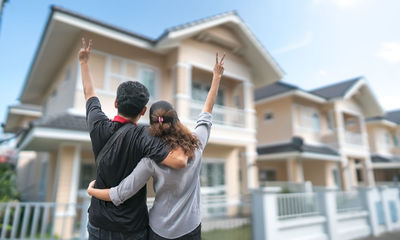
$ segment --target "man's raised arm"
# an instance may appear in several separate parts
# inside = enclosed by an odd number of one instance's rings
[[[90,52],[92,45],[92,40],[90,40],[88,45],[86,48],[86,42],[84,38],[82,38],[82,47],[79,52],[78,54],[78,58],[80,63],[81,69],[81,76],[85,99],[86,101],[90,98],[96,96],[91,76],[89,70],[88,63]]]
[[[225,52],[223,55],[220,61],[219,62],[218,55],[218,51],[216,54],[216,63],[213,70],[213,77],[210,90],[209,90],[206,101],[203,108],[203,112],[213,113],[212,112],[212,110],[215,102],[219,87],[221,78],[224,71],[223,62],[223,61],[225,57]]]

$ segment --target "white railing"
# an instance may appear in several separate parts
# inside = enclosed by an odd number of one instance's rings
[[[277,199],[278,219],[282,220],[283,219],[294,218],[299,217],[319,215],[320,211],[319,202],[316,193],[294,193],[290,194],[277,194]]]
[[[345,141],[346,143],[354,145],[363,145],[363,138],[362,134],[358,133],[348,132],[350,131],[345,131],[344,133]]]
[[[336,192],[336,204],[337,212],[341,213],[346,212],[355,211],[359,211],[363,209],[363,204],[362,200],[358,191],[354,191],[350,192]]]
[[[245,114],[244,110],[243,110],[236,108],[229,107],[217,105],[216,104],[213,108],[213,122],[217,124],[238,127],[245,127]],[[198,119],[198,117],[201,112],[204,105],[204,103],[197,101],[192,100],[190,104],[190,119],[194,121]]]
[[[82,196],[83,203],[70,203],[66,204],[50,202],[0,202],[0,240],[45,239],[62,239],[67,240],[88,238],[87,227],[87,211],[90,202],[90,198],[86,196]],[[244,239],[251,239],[251,212],[250,207],[251,199],[250,195],[231,196],[223,195],[214,195],[212,196],[201,196],[202,218],[202,231],[204,234],[204,239],[213,239],[214,235],[222,236],[222,238],[231,236],[229,232],[225,233],[226,229],[232,229]],[[221,209],[225,209],[222,215],[216,211],[209,213],[210,209]],[[148,198],[147,204],[150,208],[154,202],[154,198]]]
[[[0,204],[0,215],[1,233],[0,240],[13,239],[83,239],[87,238],[86,224],[87,222],[87,215],[88,201],[82,204],[70,203],[64,204],[60,203],[40,202],[4,202]],[[74,224],[78,222],[82,224]]]

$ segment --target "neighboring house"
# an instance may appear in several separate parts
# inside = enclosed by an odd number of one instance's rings
[[[93,48],[89,63],[96,90],[106,114],[110,117],[115,116],[114,101],[118,84],[127,80],[138,80],[147,86],[151,95],[150,103],[158,99],[164,99],[174,103],[182,122],[192,129],[205,100],[211,81],[216,52],[226,52],[225,70],[214,111],[214,121],[212,133],[208,144],[204,152],[204,160],[201,176],[202,190],[204,194],[224,194],[231,197],[236,197],[257,185],[255,109],[253,98],[253,89],[281,80],[282,71],[234,11],[167,29],[158,39],[151,39],[81,15],[61,8],[53,7],[36,54],[20,96],[21,106],[34,105],[37,111],[14,111],[12,106],[9,110],[5,129],[9,132],[16,132],[25,129],[18,139],[18,149],[24,160],[19,162],[18,177],[19,186],[23,193],[23,199],[31,201],[53,201],[63,203],[75,203],[80,201],[80,190],[84,195],[88,182],[95,178],[95,171],[94,159],[85,120],[85,105],[77,56],[80,47],[82,37],[93,39]],[[140,122],[148,122],[147,114]],[[33,117],[37,119],[26,125]],[[59,214],[73,214],[66,211]]]
[[[255,90],[255,98],[258,127],[257,133],[258,145],[257,149],[258,153],[257,165],[259,169],[259,180],[267,184],[273,181],[277,181],[301,183],[305,181],[311,181],[314,186],[319,186],[348,189],[360,185],[374,185],[365,119],[369,117],[380,115],[383,111],[364,79],[360,77],[324,87],[311,91],[305,91],[295,86],[280,82]]]
[[[387,112],[384,116],[380,116],[367,119],[367,127],[371,152],[372,168],[373,166],[376,181],[380,183],[395,182],[399,182],[400,172],[400,110]]]

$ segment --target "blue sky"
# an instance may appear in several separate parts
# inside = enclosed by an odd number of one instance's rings
[[[310,89],[361,75],[366,77],[370,85],[384,108],[388,110],[400,108],[400,33],[398,26],[400,19],[400,1],[394,0],[258,0],[249,1],[235,0],[202,1],[164,0],[143,1],[67,0],[41,0],[35,1],[9,0],[4,9],[0,32],[0,123],[5,120],[7,106],[16,103],[44,28],[52,4],[64,7],[86,15],[133,31],[154,38],[160,35],[165,28],[230,10],[236,10],[260,41],[269,51],[285,72],[284,81],[297,85],[305,89]]]

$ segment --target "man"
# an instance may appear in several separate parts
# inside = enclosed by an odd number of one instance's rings
[[[149,99],[149,94],[147,88],[139,82],[128,81],[123,83],[118,87],[116,99],[114,104],[118,111],[113,120],[108,119],[101,109],[101,105],[95,92],[89,70],[88,63],[92,41],[86,46],[85,38],[82,38],[83,47],[78,53],[81,69],[83,88],[86,101],[86,117],[94,154],[96,158],[103,147],[112,135],[125,124],[132,125],[119,136],[98,167],[95,187],[100,189],[113,187],[130,174],[143,157],[148,157],[157,162],[176,169],[185,167],[187,159],[182,150],[171,152],[160,138],[152,137],[144,126],[136,126],[137,122],[146,111],[146,105]],[[148,214],[146,202],[146,187],[143,187],[138,193],[123,204],[117,207],[111,203],[92,198],[89,210],[89,222],[88,227],[89,239],[147,239]]]

